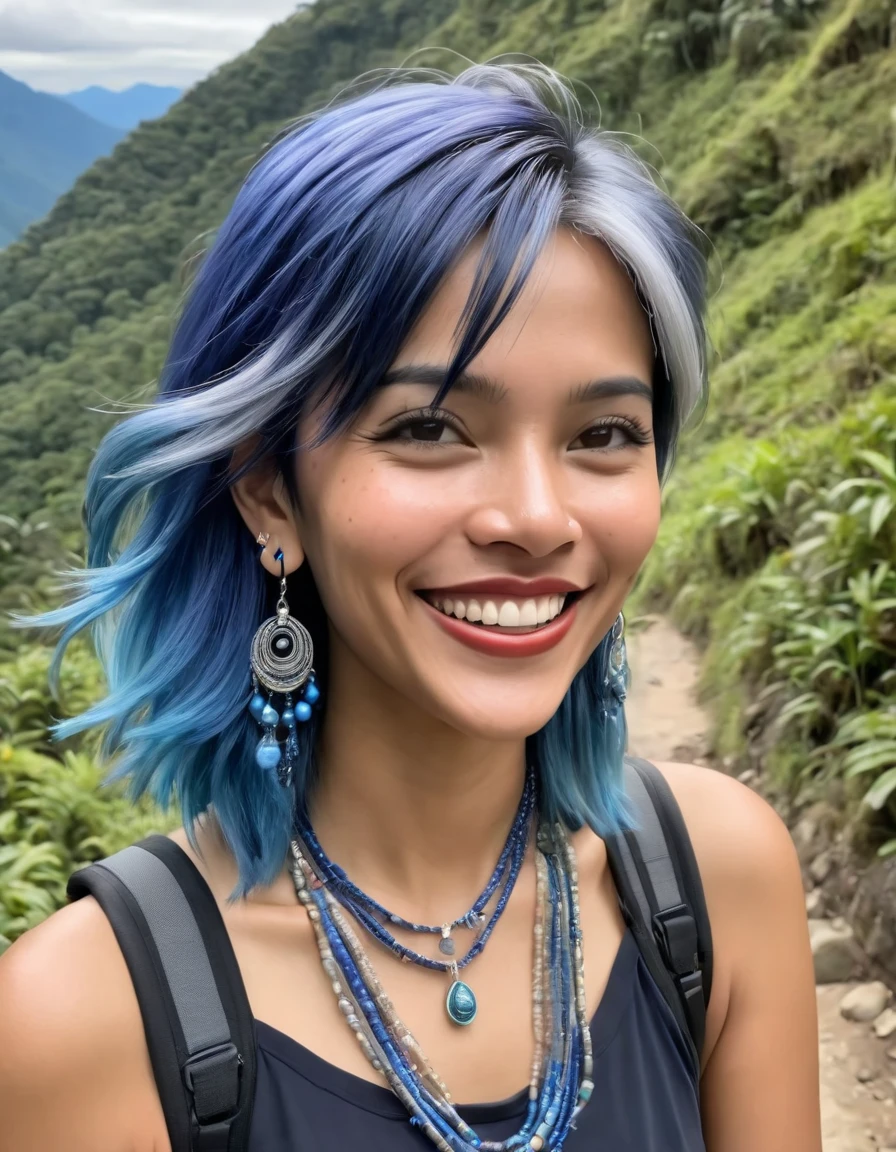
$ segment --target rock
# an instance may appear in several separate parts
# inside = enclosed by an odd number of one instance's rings
[[[816,842],[819,830],[818,821],[810,816],[803,816],[796,824],[791,832],[792,839],[801,855]]]
[[[886,1050],[886,1056],[890,1059],[896,1061],[896,1047]]]
[[[880,977],[896,990],[896,854],[885,859],[873,860],[863,868],[860,879],[849,905],[849,919],[869,959],[879,970]],[[839,865],[826,887],[826,898],[839,907],[845,907],[841,902],[841,870]]]
[[[815,919],[822,918],[823,911],[824,897],[823,892],[821,888],[816,888],[807,894],[806,899],[806,906],[807,916],[811,919]]]
[[[896,1011],[891,1008],[887,1008],[874,1020],[873,1025],[874,1032],[877,1037],[883,1039],[887,1039],[896,1032]]]
[[[869,1022],[875,1020],[888,1007],[892,995],[888,987],[879,981],[859,984],[848,992],[840,1001],[839,1010],[842,1017],[855,1022]]]
[[[852,931],[849,926],[835,927],[832,922],[822,919],[810,919],[808,923],[811,947],[814,963],[816,984],[822,984],[844,982],[850,979],[856,959],[856,947]]]
[[[830,873],[833,866],[833,860],[830,851],[826,849],[819,854],[811,863],[809,867],[809,873],[817,884],[822,884]]]
[[[758,774],[753,768],[747,768],[737,776],[738,781],[748,786],[758,779]]]
[[[661,678],[655,675],[647,676],[647,683],[652,686],[662,686],[663,682]]]
[[[868,1083],[876,1079],[876,1073],[872,1070],[866,1067],[863,1067],[858,1070],[856,1074],[856,1079],[861,1083]]]
[[[837,915],[831,920],[831,924],[834,929],[840,931],[844,930],[847,926],[847,922],[843,916]]]

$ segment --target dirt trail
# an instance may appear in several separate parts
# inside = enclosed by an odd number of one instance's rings
[[[874,1037],[868,1025],[848,1022],[841,1017],[837,1006],[851,984],[832,984],[818,987],[820,1074],[824,1152],[896,1152],[896,1059],[888,1058],[884,1050],[893,1046]],[[707,716],[693,698],[698,666],[697,650],[661,616],[644,617],[646,628],[630,627],[625,634],[633,681],[627,704],[630,753],[650,759],[702,762],[706,753]]]

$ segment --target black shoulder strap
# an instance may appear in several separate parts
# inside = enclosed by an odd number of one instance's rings
[[[626,790],[636,810],[640,828],[606,840],[608,857],[623,914],[635,937],[648,967],[688,1041],[697,1080],[705,1035],[705,1018],[712,985],[712,945],[711,932],[698,865],[679,806],[662,773],[651,762],[635,757],[625,756]]]
[[[129,969],[140,1006],[152,1065],[167,1123],[172,1152],[241,1152],[247,1148],[255,1086],[256,1044],[254,1021],[227,932],[211,891],[187,855],[167,836],[153,835],[73,874],[66,889],[71,900],[93,894],[109,919]]]

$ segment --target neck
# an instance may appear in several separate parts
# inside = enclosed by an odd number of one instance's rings
[[[327,712],[317,751],[319,778],[309,802],[310,819],[324,851],[364,890],[397,913],[434,924],[465,911],[483,888],[495,866],[513,822],[525,782],[525,740],[497,742],[472,737],[419,710],[380,681],[357,684],[355,676],[330,675]]]

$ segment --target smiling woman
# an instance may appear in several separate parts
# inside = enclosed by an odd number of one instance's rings
[[[688,765],[625,765],[623,604],[659,530],[661,492],[683,424],[705,396],[705,266],[695,230],[631,152],[609,133],[589,131],[564,80],[534,63],[405,76],[308,117],[274,146],[250,174],[191,288],[155,402],[108,433],[90,470],[87,495],[88,569],[73,576],[81,596],[40,622],[65,626],[59,649],[90,624],[109,679],[109,697],[58,732],[107,723],[104,751],[139,792],[180,799],[185,828],[133,847],[71,879],[73,903],[13,945],[0,964],[0,1150],[267,1152],[342,1150],[488,1152],[820,1152],[813,980],[798,865],[785,828],[770,808],[735,781]]]

